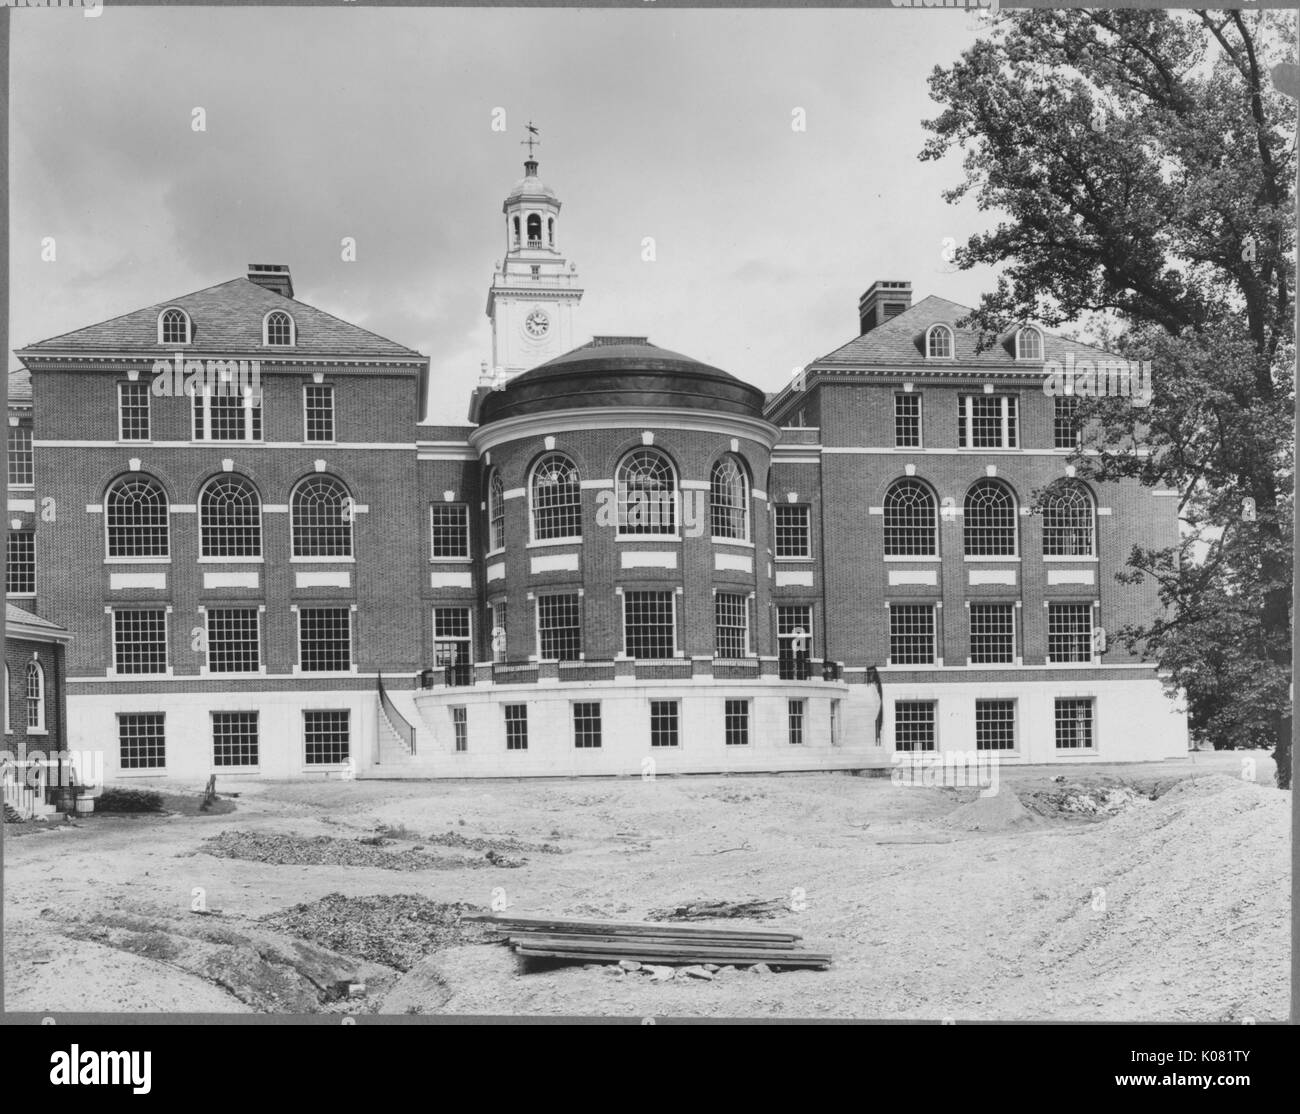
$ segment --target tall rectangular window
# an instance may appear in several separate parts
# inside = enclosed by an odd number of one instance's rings
[[[1010,395],[978,394],[980,395],[959,395],[958,447],[974,449],[999,449],[1016,448],[1018,444],[1017,396]]]
[[[801,504],[779,504],[774,507],[775,527],[775,556],[781,558],[811,558],[810,506]]]
[[[150,437],[150,383],[137,381],[118,384],[119,418],[119,439],[125,441],[148,441]]]
[[[119,769],[162,769],[166,767],[165,722],[164,712],[152,713],[121,713],[117,714],[119,743]]]
[[[899,751],[915,752],[934,751],[936,747],[935,721],[936,705],[934,701],[897,701],[895,705],[894,728],[894,748]]]
[[[8,473],[8,485],[23,487],[34,485],[34,470],[31,426],[9,426],[7,439]]]
[[[433,503],[431,507],[431,557],[436,558],[469,559],[469,530],[468,507],[463,504]]]
[[[742,699],[727,699],[724,705],[724,720],[725,742],[727,746],[741,746],[749,744],[749,701]]]
[[[260,665],[259,611],[254,608],[208,608],[207,613],[207,637],[208,669],[210,673],[235,673],[258,672]]]
[[[219,767],[247,767],[259,765],[259,753],[258,713],[254,711],[212,712],[213,756],[213,765]]]
[[[651,700],[650,705],[650,734],[652,747],[679,747],[679,706],[676,700]]]
[[[890,665],[933,664],[935,660],[935,607],[931,604],[894,604],[889,608],[890,620]]]
[[[736,659],[745,657],[748,650],[748,599],[744,594],[718,592],[715,597],[715,656],[719,658]]]
[[[6,548],[6,593],[10,595],[34,595],[36,591],[35,531],[27,530],[15,530],[8,533]]]
[[[120,609],[113,612],[114,644],[114,669],[117,674],[165,674],[167,670],[167,626],[165,609]]]
[[[225,381],[216,384],[196,385],[191,392],[194,440],[225,441],[254,441],[262,439],[262,391],[238,383]]]
[[[472,672],[471,611],[468,606],[434,607],[433,617],[434,627],[434,666],[446,669],[446,684],[472,684]]]
[[[675,595],[668,591],[628,591],[623,594],[624,606],[624,637],[625,655],[635,659],[666,659],[675,657]]]
[[[921,399],[919,394],[913,392],[895,394],[895,436],[897,448],[922,448],[921,410]]]
[[[320,765],[339,765],[347,762],[350,755],[350,712],[346,709],[304,710],[305,764],[309,766]]]
[[[573,726],[575,747],[582,749],[600,748],[602,744],[601,717],[601,707],[599,702],[574,702],[573,707]]]
[[[788,704],[788,737],[790,745],[802,745],[804,741],[804,724],[806,701],[802,699],[789,699]]]
[[[1085,603],[1048,603],[1048,662],[1063,663],[1091,662],[1093,648],[1092,605]]]
[[[1016,701],[1011,699],[976,699],[975,708],[976,750],[989,751],[1013,751],[1016,745]]]
[[[468,737],[467,710],[466,706],[451,706],[450,711],[454,734],[454,748],[456,753],[465,753],[468,748]]]
[[[506,735],[506,750],[526,750],[528,746],[528,721],[526,704],[507,704],[503,706]]]
[[[304,418],[305,440],[309,442],[331,442],[335,440],[334,387],[327,385],[311,384],[304,387]]]
[[[972,664],[1010,664],[1014,662],[1015,652],[1014,623],[1014,605],[1009,603],[970,603],[969,608],[970,638],[970,659]]]
[[[777,609],[777,625],[778,655],[783,679],[803,679],[795,675],[793,663],[806,662],[813,656],[813,641],[812,606],[807,604],[778,604]]]
[[[508,656],[507,636],[508,628],[508,601],[502,600],[489,604],[488,610],[490,642],[493,663],[506,663]]]
[[[1056,698],[1055,703],[1055,747],[1060,750],[1090,750],[1095,748],[1094,729],[1094,700],[1090,698]]]
[[[351,613],[349,608],[313,608],[299,609],[299,644],[301,672],[343,672],[351,670]]]
[[[582,649],[579,596],[575,593],[546,595],[537,597],[537,618],[540,660],[575,661],[581,659]]]
[[[1056,395],[1054,399],[1054,416],[1053,420],[1054,438],[1054,447],[1058,449],[1075,449],[1080,441],[1080,433],[1077,416],[1078,406],[1078,397],[1071,395]]]

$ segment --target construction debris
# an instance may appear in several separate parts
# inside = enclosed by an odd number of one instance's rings
[[[788,903],[774,899],[737,902],[714,901],[710,902],[696,902],[667,909],[651,911],[647,916],[648,921],[685,921],[727,919],[770,919],[789,912]]]
[[[785,931],[657,923],[510,917],[485,914],[465,916],[464,920],[484,923],[505,933],[505,941],[522,957],[538,959],[554,959],[617,964],[620,969],[635,971],[647,966],[656,979],[664,979],[658,972],[668,965],[685,966],[684,974],[711,981],[719,965],[825,969],[832,962],[830,954],[805,951],[799,946],[800,933]]]

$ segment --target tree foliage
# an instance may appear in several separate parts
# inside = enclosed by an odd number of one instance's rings
[[[959,266],[996,265],[999,280],[970,318],[989,340],[1015,322],[1034,319],[1052,327],[1101,314],[1123,356],[1151,361],[1155,399],[1144,409],[1123,398],[1080,400],[1088,437],[1075,462],[1082,473],[1103,481],[1127,478],[1178,491],[1183,542],[1171,551],[1132,550],[1123,579],[1154,578],[1166,610],[1125,627],[1123,639],[1157,660],[1188,699],[1192,730],[1209,741],[1273,745],[1280,786],[1290,785],[1295,284],[1294,249],[1297,104],[1273,88],[1269,67],[1294,56],[1296,43],[1289,12],[1064,11],[1008,13],[953,66],[933,71],[930,92],[942,108],[920,157],[934,160],[957,148],[964,152],[964,179],[945,195],[951,202],[971,194],[982,208],[1004,214],[994,228],[972,237],[957,253]]]

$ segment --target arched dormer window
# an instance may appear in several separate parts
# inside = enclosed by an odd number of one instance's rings
[[[954,354],[954,340],[952,328],[944,324],[936,324],[931,326],[927,332],[926,341],[926,354],[928,359],[951,359]]]
[[[316,474],[301,481],[293,490],[290,501],[291,513],[292,553],[293,557],[320,558],[351,558],[353,554],[353,537],[354,501],[343,484],[332,476]]]
[[[542,457],[534,466],[529,487],[534,541],[582,537],[580,482],[578,471],[570,459],[562,453],[552,452]]]
[[[709,503],[711,537],[738,540],[749,540],[749,482],[743,464],[730,453],[720,458],[713,466],[710,477]]]
[[[886,493],[883,506],[884,526],[884,556],[911,556],[932,557],[937,555],[937,507],[935,497],[930,488],[918,480],[908,478],[896,480]]]
[[[296,342],[296,328],[294,320],[288,313],[281,310],[273,310],[264,317],[264,331],[263,344],[269,346],[294,346]]]
[[[45,721],[45,681],[43,669],[37,660],[28,661],[26,669],[26,722],[28,731],[44,731],[46,726]]]
[[[499,471],[493,470],[489,480],[487,505],[489,533],[489,551],[495,552],[504,548],[504,485]]]
[[[158,325],[158,343],[188,345],[192,340],[191,320],[184,310],[173,307],[164,310],[159,316]]]
[[[1041,332],[1034,326],[1024,326],[1018,332],[1016,338],[1016,360],[1039,361],[1043,359],[1043,345]]]
[[[261,503],[256,490],[250,481],[238,475],[224,474],[206,483],[199,497],[200,551],[201,557],[230,558],[255,558],[262,556]]]
[[[619,535],[675,535],[677,527],[677,478],[675,469],[666,456],[652,449],[640,449],[626,455],[618,466],[616,477],[617,527]]]
[[[541,247],[542,227],[541,218],[539,214],[534,213],[527,216],[527,231],[528,247]]]
[[[966,556],[990,556],[1011,557],[1017,554],[1017,510],[1015,497],[1006,485],[994,479],[984,479],[973,484],[966,494],[963,512],[964,551]]]
[[[106,557],[111,558],[167,558],[169,554],[169,509],[167,496],[158,482],[144,475],[134,474],[119,479],[109,487],[105,500],[106,538]]]
[[[1043,517],[1042,535],[1044,556],[1061,557],[1091,557],[1096,555],[1095,534],[1095,508],[1091,494],[1082,483],[1067,480],[1054,483],[1043,496],[1041,509]]]

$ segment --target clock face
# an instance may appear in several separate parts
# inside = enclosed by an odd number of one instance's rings
[[[550,323],[548,315],[542,309],[533,309],[524,320],[524,331],[530,337],[537,339],[545,337],[549,331]]]

